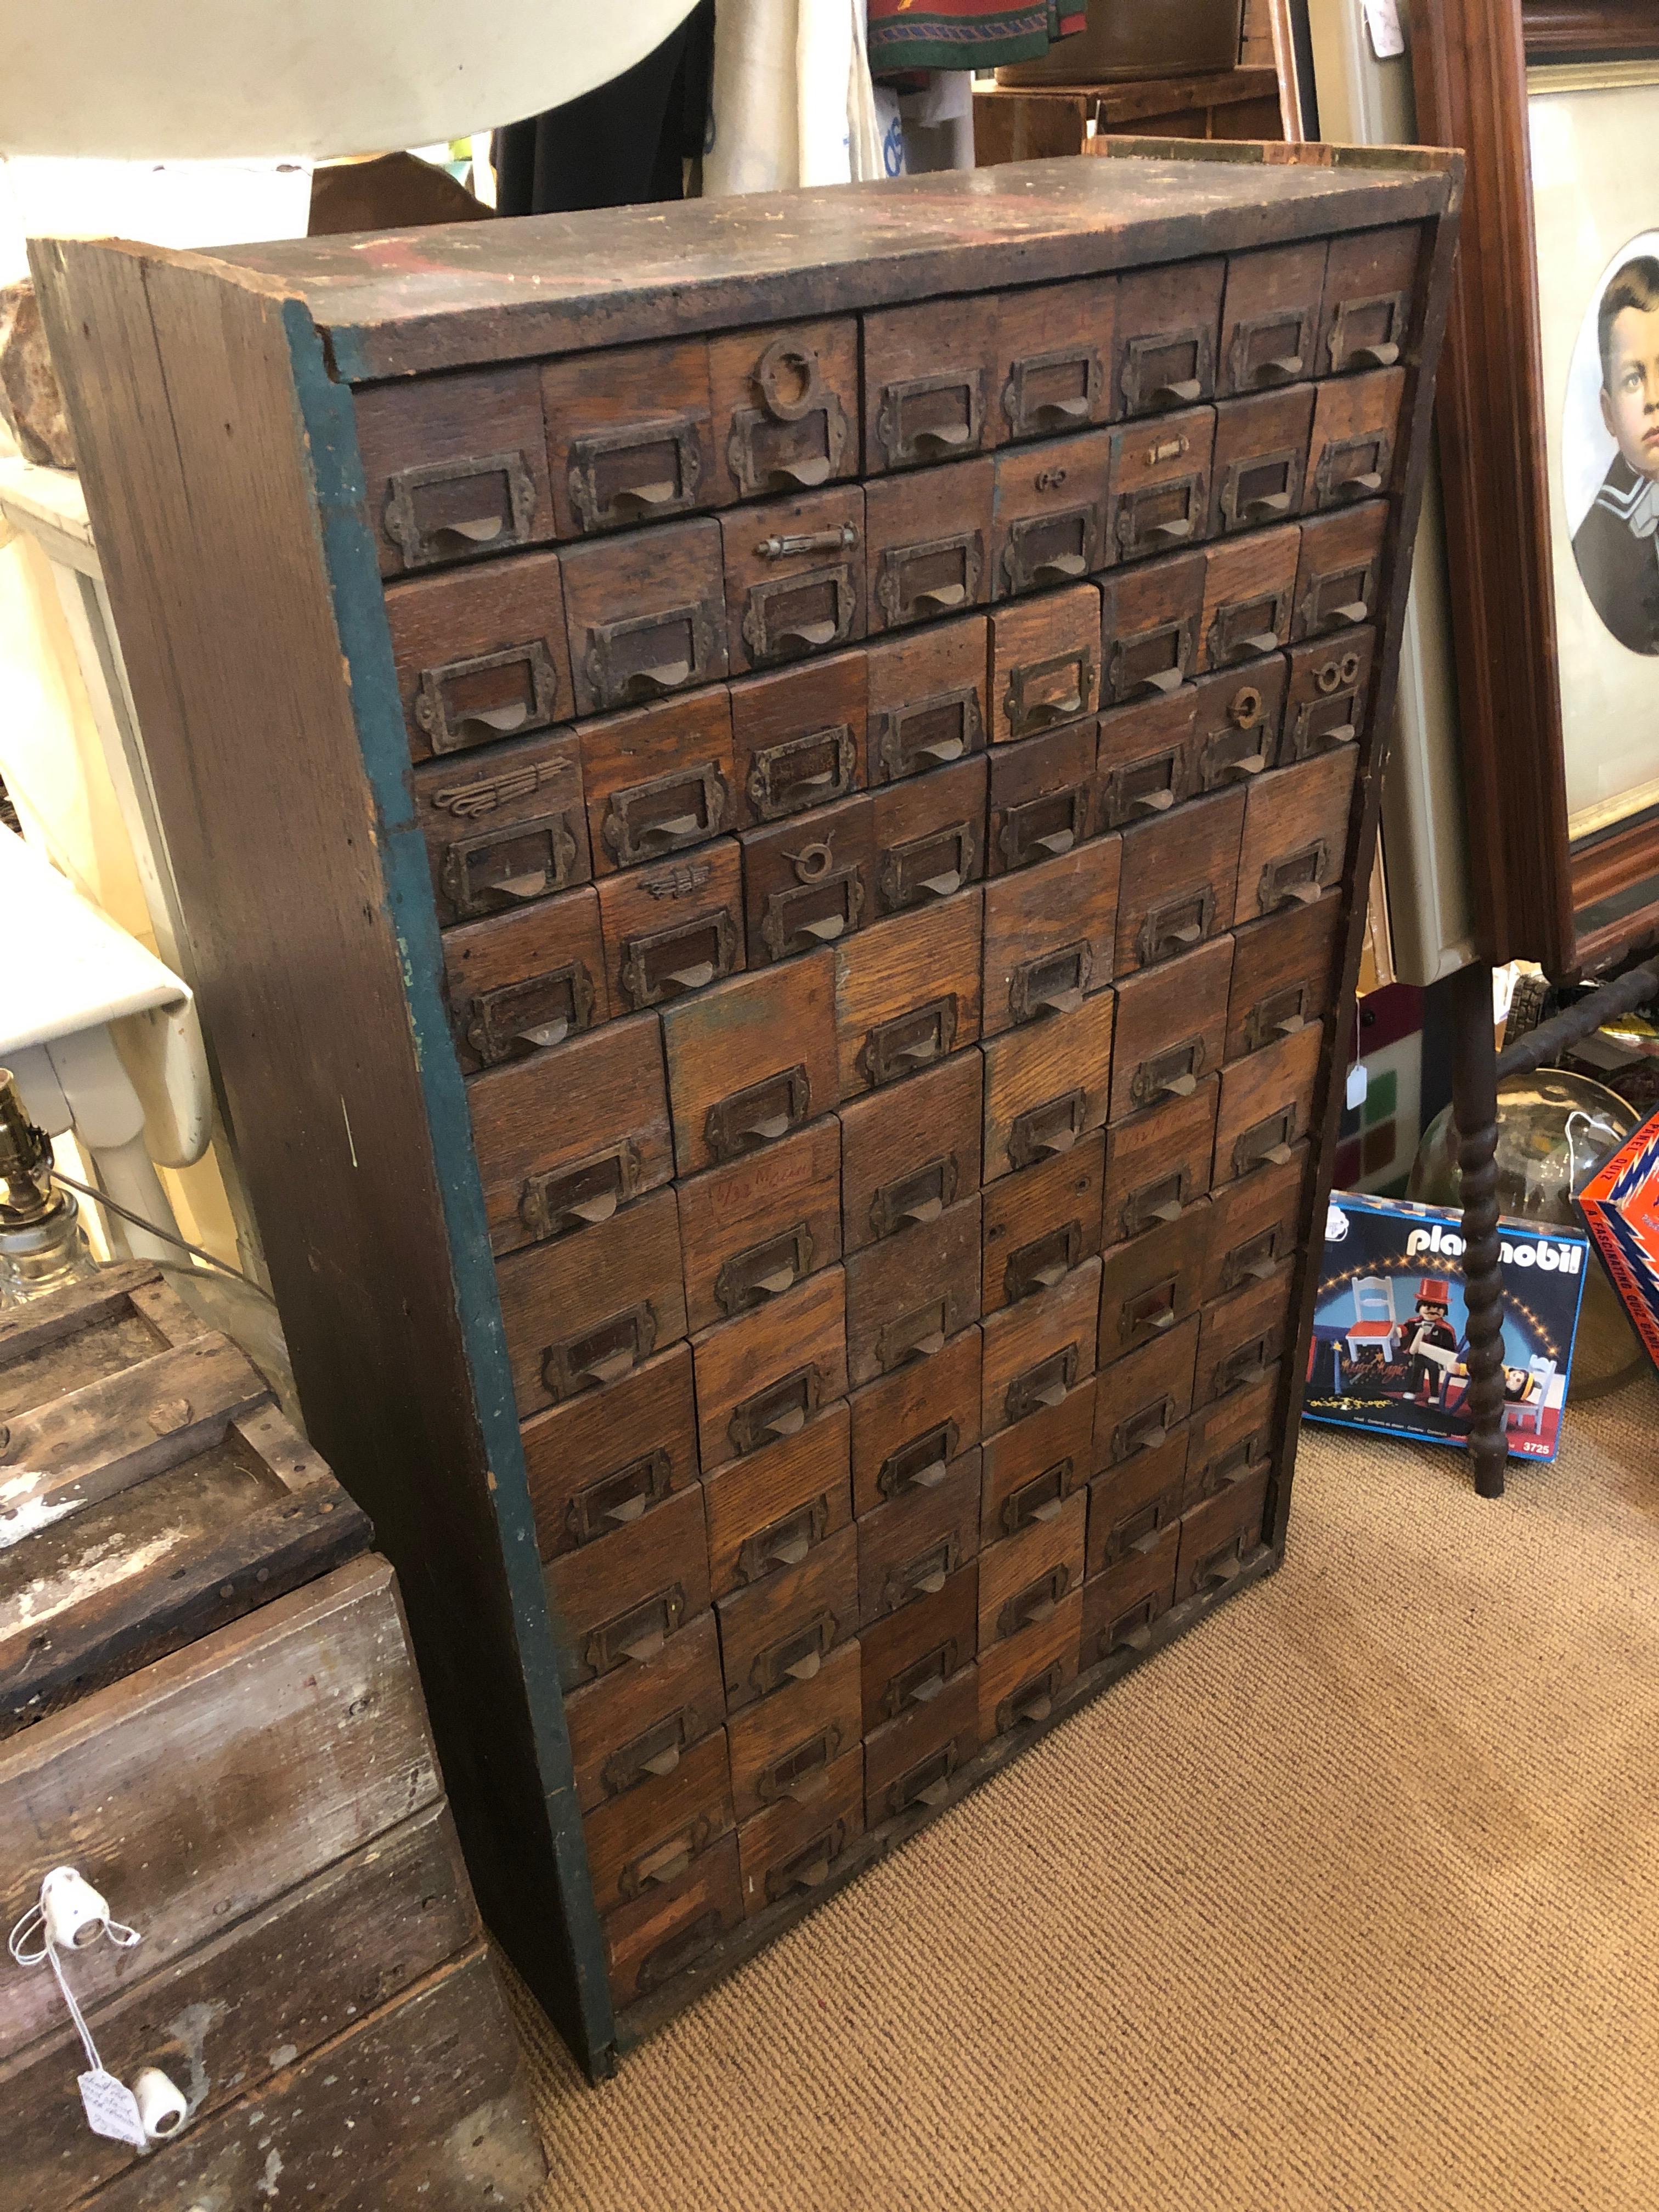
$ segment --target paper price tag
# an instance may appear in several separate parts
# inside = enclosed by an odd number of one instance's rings
[[[147,2146],[147,2136],[135,2094],[117,2078],[100,2069],[80,2074],[77,2079],[88,2124],[94,2133],[143,2149]]]
[[[1365,18],[1374,53],[1380,59],[1396,57],[1405,52],[1405,40],[1400,19],[1398,0],[1363,0]]]

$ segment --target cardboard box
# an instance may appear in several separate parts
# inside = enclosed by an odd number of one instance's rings
[[[1650,1359],[1659,1367],[1659,1114],[1653,1115],[1607,1158],[1580,1193],[1577,1202],[1601,1261]]]

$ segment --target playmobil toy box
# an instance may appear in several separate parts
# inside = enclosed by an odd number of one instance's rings
[[[1334,1193],[1329,1204],[1304,1409],[1309,1419],[1463,1447],[1468,1435],[1466,1346],[1461,1215],[1452,1211],[1358,1194]],[[1501,1224],[1506,1421],[1510,1455],[1547,1460],[1555,1457],[1589,1249],[1582,1232],[1507,1220]]]
[[[1578,1194],[1578,1204],[1612,1282],[1650,1359],[1659,1367],[1659,1113],[1649,1117],[1605,1162]]]

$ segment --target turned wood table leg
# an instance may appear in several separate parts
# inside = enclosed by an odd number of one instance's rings
[[[1494,1498],[1504,1494],[1507,1454],[1504,1386],[1503,1300],[1495,1153],[1498,1137],[1498,1073],[1492,1011],[1492,969],[1480,962],[1459,972],[1451,981],[1455,999],[1453,1094],[1463,1209],[1462,1222],[1470,1450],[1477,1492]]]

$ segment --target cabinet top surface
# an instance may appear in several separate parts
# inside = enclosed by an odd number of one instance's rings
[[[336,373],[349,382],[623,343],[759,321],[915,301],[930,295],[1045,281],[1438,215],[1453,201],[1457,157],[1413,149],[1358,152],[1312,149],[1313,160],[1261,159],[1263,149],[1243,147],[1216,158],[1066,158],[854,185],[267,244],[191,258],[301,301],[328,336]]]

